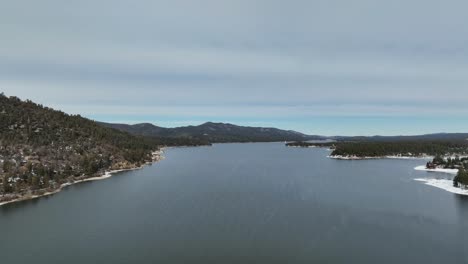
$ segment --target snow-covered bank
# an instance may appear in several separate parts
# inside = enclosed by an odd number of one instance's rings
[[[94,181],[107,179],[111,177],[115,174],[120,172],[136,170],[140,169],[155,162],[157,162],[164,158],[163,153],[164,149],[163,147],[160,151],[156,151],[152,153],[153,158],[153,162],[148,162],[144,164],[139,167],[124,169],[115,170],[107,171],[101,176],[92,177],[65,183],[61,184],[58,188],[52,191],[41,194],[35,195],[28,195],[20,197],[16,199],[11,200],[2,202],[0,202],[0,206],[11,203],[23,201],[30,200],[55,194],[61,191],[65,188],[72,185],[80,183]]]
[[[61,191],[65,188],[72,185],[84,182],[103,180],[111,177],[116,173],[126,171],[134,170],[142,168],[144,166],[140,166],[142,167],[127,169],[115,170],[106,172],[101,176],[87,178],[80,180],[76,180],[78,181],[64,183],[60,185],[60,187],[50,192],[46,192],[42,194],[27,196],[23,196],[19,198],[8,201],[2,202],[0,202],[0,206],[11,203],[23,201],[30,200],[55,194]]]
[[[452,174],[456,174],[458,173],[458,169],[445,169],[441,168],[431,169],[427,169],[425,165],[421,165],[414,168],[414,169],[419,171],[436,172]]]
[[[453,184],[453,180],[447,179],[422,178],[418,178],[413,180],[423,182],[427,185],[442,189],[452,193],[463,195],[468,195],[468,189],[463,189],[458,187],[454,187]],[[450,174],[455,175],[458,173],[458,169],[445,169],[441,168],[431,169],[427,169],[425,165],[421,165],[423,166],[418,166],[413,169],[420,171],[433,172],[434,172]]]
[[[340,160],[359,160],[372,159],[376,159],[378,158],[365,157],[349,156],[334,155],[330,155],[326,157],[328,158]]]
[[[419,178],[413,180],[423,182],[427,185],[442,189],[452,193],[463,195],[468,195],[468,189],[464,189],[456,187],[453,186],[453,182],[452,180],[444,179],[435,179]]]
[[[435,157],[431,156],[422,156],[418,157],[410,156],[387,156],[383,158],[389,159],[393,159],[414,160],[431,160]]]
[[[401,159],[405,160],[409,159],[414,160],[430,160],[434,158],[431,156],[422,156],[418,157],[410,156],[389,156],[369,157],[364,157],[352,156],[330,155],[326,157],[340,160],[360,160],[379,159]]]

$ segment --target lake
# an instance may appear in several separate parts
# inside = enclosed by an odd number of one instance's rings
[[[416,166],[424,164],[425,160],[396,160],[392,159],[351,161],[328,159],[328,150],[315,148],[289,148],[280,143],[254,143],[250,144],[219,144],[209,147],[167,149],[164,160],[140,170],[119,173],[109,179],[74,185],[55,195],[25,202],[10,204],[0,207],[0,263],[70,264],[98,263],[373,263],[468,263],[468,197],[456,195],[412,180],[416,178],[451,176],[412,170]]]

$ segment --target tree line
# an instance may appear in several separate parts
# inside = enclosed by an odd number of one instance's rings
[[[368,157],[400,156],[411,156],[415,157],[419,156],[428,155],[432,156],[439,155],[445,156],[451,154],[466,154],[468,151],[468,143],[465,141],[399,141],[397,142],[340,142],[335,144],[335,148],[331,155],[334,156],[345,156]]]

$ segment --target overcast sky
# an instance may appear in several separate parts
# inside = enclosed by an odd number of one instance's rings
[[[208,121],[230,122],[243,125],[273,126],[313,134],[337,135],[412,134],[435,132],[468,132],[468,2],[460,0],[385,0],[307,0],[200,0],[196,1],[120,0],[82,0],[78,1],[46,0],[36,1],[4,0],[0,9],[0,91],[51,106],[69,113],[78,114],[101,121],[133,123],[149,122],[164,126],[194,125]]]

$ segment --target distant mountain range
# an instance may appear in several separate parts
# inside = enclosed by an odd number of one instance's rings
[[[274,128],[239,126],[234,124],[209,122],[196,126],[188,126],[172,128],[166,128],[147,123],[142,123],[133,125],[98,122],[101,125],[127,132],[131,134],[162,139],[168,138],[189,139],[207,143],[246,142],[263,142],[286,141],[334,140],[338,141],[375,142],[421,141],[453,141],[468,140],[468,133],[440,133],[406,136],[329,136],[309,135],[291,130],[283,130]]]
[[[148,123],[135,124],[135,125],[105,123],[99,123],[99,124],[136,135],[160,138],[190,138],[212,143],[241,142],[263,142],[286,141],[302,141],[327,139],[326,137],[318,136],[313,136],[290,130],[283,130],[275,128],[253,127],[235,125],[227,123],[219,123],[209,122],[196,126],[188,126],[173,128],[167,128],[161,127]]]
[[[368,142],[387,142],[410,141],[453,141],[468,140],[468,133],[438,133],[421,135],[403,136],[329,136],[309,135],[291,130],[283,130],[275,128],[240,126],[227,123],[223,123],[207,122],[197,126],[188,126],[172,128],[167,128],[154,125],[150,123],[143,123],[131,125],[127,124],[122,124],[98,122],[101,125],[130,133],[130,134],[163,139],[189,139],[196,142],[209,143],[250,142],[298,141],[325,140]]]

